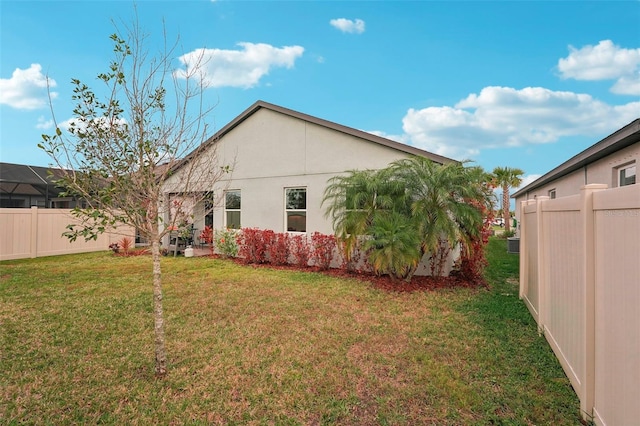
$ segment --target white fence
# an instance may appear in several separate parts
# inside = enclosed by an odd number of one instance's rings
[[[521,212],[520,269],[520,294],[559,360],[579,397],[584,419],[592,418],[597,425],[625,425],[640,424],[640,184],[608,189],[606,185],[595,184],[583,187],[580,195],[554,199],[543,197],[523,202]]]
[[[71,242],[62,235],[68,225],[77,221],[71,214],[71,210],[61,209],[40,209],[34,206],[30,209],[0,208],[0,260],[28,258],[106,250],[108,250],[110,244],[120,240],[124,237],[133,238],[135,233],[130,227],[120,228],[118,233],[105,233],[99,236],[97,240],[85,242],[83,238],[78,238],[75,242]]]

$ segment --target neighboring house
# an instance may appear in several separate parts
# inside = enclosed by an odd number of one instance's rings
[[[228,179],[206,188],[220,201],[208,221],[215,228],[245,228],[252,227],[282,232],[312,233],[316,231],[326,234],[333,233],[332,223],[324,214],[325,208],[320,205],[328,179],[349,170],[380,169],[397,160],[417,155],[427,157],[440,164],[448,163],[454,160],[362,131],[261,101],[258,101],[229,123],[206,142],[209,146],[197,159],[188,157],[186,161],[199,161],[200,167],[217,167],[230,164],[233,170]],[[195,214],[195,229],[204,228],[205,221]],[[207,159],[214,149],[218,158],[215,163]],[[180,171],[179,167],[174,175],[179,180]],[[195,212],[204,210],[196,206]]]
[[[32,207],[51,208],[72,208],[76,205],[74,199],[59,196],[62,190],[56,186],[53,182],[56,178],[56,170],[44,167],[14,164],[8,163],[0,163],[0,207],[5,208],[28,208]]]
[[[521,202],[541,196],[556,198],[579,194],[581,187],[587,184],[607,184],[609,188],[636,184],[638,167],[640,163],[640,117],[560,165],[528,185],[520,189],[511,196],[516,199],[516,219],[520,219]]]

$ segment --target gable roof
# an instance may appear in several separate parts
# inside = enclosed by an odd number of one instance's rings
[[[180,168],[181,164],[190,160],[196,153],[200,152],[216,142],[259,110],[266,109],[321,126],[384,146],[393,149],[410,154],[428,158],[437,163],[442,164],[450,163],[457,161],[450,158],[442,156],[411,146],[382,137],[316,117],[296,111],[263,101],[258,100],[211,137],[201,146],[185,157],[184,161],[178,164],[176,168]]]
[[[553,169],[536,180],[514,193],[510,198],[516,198],[528,192],[536,189],[564,176],[582,168],[600,159],[640,141],[640,117],[620,129]]]

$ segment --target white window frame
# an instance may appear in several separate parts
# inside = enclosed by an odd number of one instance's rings
[[[555,199],[557,195],[556,190],[556,188],[555,188],[548,190],[548,195],[550,199]]]
[[[299,234],[303,234],[307,232],[307,202],[308,188],[305,186],[296,186],[294,187],[288,187],[284,188],[284,228],[286,232]],[[305,196],[304,209],[296,208],[288,208],[288,192],[292,190],[304,190]],[[302,213],[305,219],[304,226],[304,231],[289,230],[289,213]]]
[[[637,183],[637,168],[635,160],[634,162],[628,163],[617,168],[616,172],[618,186],[625,186],[632,185]],[[626,176],[626,171],[630,171],[633,169],[632,175],[630,175],[634,177],[634,182],[628,183],[623,183],[622,176],[623,172],[625,172],[625,178]]]
[[[242,215],[241,211],[242,197],[242,191],[239,189],[232,189],[224,191],[224,222],[225,228],[230,228],[228,221],[228,214],[234,212],[238,212],[240,217],[239,220],[238,227],[233,229],[240,229],[242,226]],[[230,193],[238,193],[239,195],[240,206],[236,209],[237,208],[228,208],[227,201],[227,195]]]

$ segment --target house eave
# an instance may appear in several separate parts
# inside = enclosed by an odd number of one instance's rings
[[[511,197],[515,199],[529,192],[537,189],[549,183],[578,170],[613,153],[640,141],[640,117],[586,149],[550,171],[531,183],[515,192]]]

